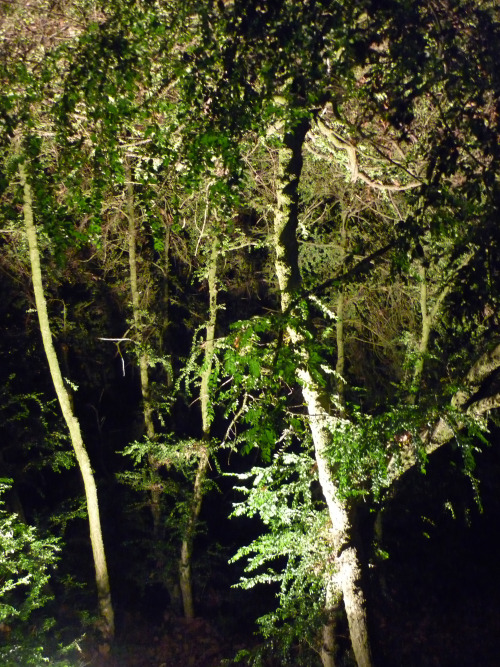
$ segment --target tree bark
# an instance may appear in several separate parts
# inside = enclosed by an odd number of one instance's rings
[[[184,614],[185,618],[190,619],[195,617],[192,583],[192,559],[194,540],[197,523],[201,509],[203,497],[203,487],[209,464],[208,447],[202,443],[201,447],[193,491],[193,495],[190,506],[190,510],[186,529],[182,540],[179,564],[179,578]]]
[[[133,186],[131,171],[127,164],[126,172],[127,178],[127,204],[128,232],[129,270],[130,283],[133,317],[134,324],[137,334],[141,335],[141,315],[140,292],[138,284],[137,269],[137,223],[135,213]],[[143,347],[139,354],[139,361],[141,392],[143,400],[143,409],[146,432],[149,438],[153,438],[155,434],[153,419],[153,411],[151,405],[149,393],[148,358]]]
[[[333,579],[325,583],[325,613],[327,620],[323,626],[322,631],[322,645],[320,651],[320,656],[323,667],[335,667],[335,660],[337,649],[337,637],[336,633],[337,625],[337,614],[340,598],[339,589]]]
[[[209,466],[209,449],[208,442],[210,437],[209,390],[209,384],[212,367],[215,344],[215,332],[217,312],[217,263],[219,251],[219,244],[216,238],[212,243],[208,267],[209,310],[204,348],[204,360],[201,371],[200,394],[200,399],[202,423],[202,439],[192,497],[189,512],[188,520],[181,547],[179,566],[181,592],[185,618],[194,618],[194,604],[193,600],[191,566],[194,540],[196,528],[201,509],[204,492],[204,484]]]
[[[24,163],[19,162],[19,174],[24,196],[23,203],[24,220],[29,249],[33,287],[42,340],[52,379],[64,419],[68,427],[72,444],[84,484],[89,523],[90,535],[95,571],[101,629],[104,639],[110,642],[114,635],[114,613],[112,603],[108,572],[103,541],[96,485],[90,461],[84,444],[78,419],[74,413],[69,395],[63,379],[53,343],[42,279],[40,258],[33,212],[32,190],[28,179]]]
[[[371,667],[372,661],[368,635],[365,601],[361,585],[361,566],[353,538],[353,527],[346,503],[340,499],[332,476],[327,453],[331,441],[330,428],[338,418],[328,413],[328,403],[321,389],[309,370],[309,360],[304,338],[297,325],[288,325],[288,334],[299,358],[297,373],[308,413],[320,483],[327,504],[332,525],[332,535],[336,561],[336,573],[333,579],[325,584],[341,591],[347,615],[352,645],[358,667]],[[281,296],[281,310],[293,315],[293,298],[298,294],[301,282],[298,260],[298,247],[296,234],[298,218],[298,187],[302,165],[302,149],[308,125],[304,122],[292,128],[282,136],[276,180],[277,203],[274,218],[275,265]],[[332,665],[330,654],[324,667]]]

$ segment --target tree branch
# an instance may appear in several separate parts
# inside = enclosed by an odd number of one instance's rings
[[[344,272],[340,272],[332,278],[312,289],[307,293],[316,295],[320,294],[329,287],[337,287],[342,284],[345,284],[371,269],[377,260],[387,253],[391,249],[396,245],[396,241],[394,240],[360,260],[356,265],[349,270]],[[346,257],[346,262],[353,257],[350,255]]]
[[[494,349],[482,355],[478,361],[471,367],[464,380],[464,387],[455,393],[451,401],[452,408],[463,409],[463,414],[477,420],[484,419],[489,411],[500,407],[500,391],[492,395],[469,403],[470,399],[480,390],[482,383],[500,368],[500,342]],[[428,456],[454,438],[457,432],[465,427],[465,422],[456,424],[452,427],[445,417],[440,417],[434,426],[422,432],[421,438],[425,445],[425,451]],[[392,457],[388,466],[388,481],[387,486],[391,486],[395,481],[418,462],[416,452],[410,441],[397,455]]]
[[[330,141],[336,149],[343,150],[347,153],[352,182],[356,182],[358,179],[365,183],[372,188],[387,191],[400,191],[417,188],[423,184],[419,181],[414,181],[404,185],[396,184],[385,184],[372,180],[369,176],[359,169],[356,153],[356,149],[354,145],[340,137],[335,131],[328,127],[319,119],[317,118],[316,125],[322,135]]]

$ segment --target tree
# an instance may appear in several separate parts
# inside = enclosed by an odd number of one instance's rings
[[[431,98],[448,77],[448,72],[440,69],[438,81],[430,75],[437,54],[449,38],[440,20],[435,22],[431,12],[423,17],[413,13],[403,20],[400,6],[392,17],[387,11],[380,19],[351,7],[333,20],[332,7],[314,3],[315,15],[309,15],[310,6],[283,3],[279,8],[266,10],[256,5],[241,7],[235,3],[221,11],[222,18],[209,17],[218,28],[206,33],[203,49],[194,55],[199,71],[203,71],[203,58],[218,29],[228,31],[227,48],[211,72],[211,87],[206,126],[224,128],[228,136],[242,134],[252,109],[257,116],[252,118],[255,127],[265,117],[267,137],[276,137],[277,151],[276,203],[274,209],[274,243],[276,254],[276,272],[280,287],[282,311],[291,318],[287,326],[290,340],[299,354],[297,377],[302,387],[314,441],[321,485],[330,511],[340,585],[343,592],[357,664],[370,665],[371,661],[363,599],[359,585],[361,570],[356,550],[352,521],[354,505],[344,499],[335,481],[339,474],[332,465],[332,444],[353,439],[352,422],[341,416],[341,406],[331,405],[319,380],[318,369],[314,375],[305,335],[307,324],[300,326],[300,300],[308,297],[302,287],[298,261],[297,232],[299,203],[297,192],[300,177],[303,147],[310,118],[320,106],[319,80],[324,91],[329,80],[325,43],[336,44],[332,49],[339,57],[334,66],[338,93],[324,96],[334,101],[334,117],[344,130],[353,132],[355,139],[347,140],[335,133],[328,133],[335,147],[347,151],[352,181],[363,181],[367,186],[387,191],[413,189],[426,180],[429,186],[411,204],[417,216],[429,215],[431,188],[443,177],[456,173],[458,146],[452,154],[436,153],[440,135],[430,131],[426,179],[418,178],[406,184],[382,182],[359,168],[355,141],[365,141],[383,155],[377,140],[381,125],[394,126],[396,147],[411,129],[417,100],[428,94]],[[424,358],[428,347],[431,322],[449,292],[451,275],[465,267],[470,260],[470,253],[456,239],[447,276],[431,311],[425,298],[426,283],[421,273],[421,298],[422,332],[412,377],[413,393],[421,382]],[[419,252],[422,235],[421,221],[412,229],[410,216],[383,249],[376,250],[352,271],[356,273],[392,248]],[[380,67],[387,59],[391,59],[392,71],[401,76],[405,87],[393,85],[390,93]],[[423,451],[434,448],[418,428],[428,417],[423,405],[411,429],[423,440]],[[227,115],[235,99],[245,111],[239,114],[240,125],[233,131]],[[492,21],[483,11],[464,6],[464,12],[472,11],[480,21]],[[438,48],[426,64],[425,40]],[[468,169],[469,176],[481,181],[482,173]],[[354,92],[355,103],[349,96],[350,91],[362,86],[367,92]],[[339,285],[350,278],[348,273],[335,279]],[[271,36],[265,44],[258,39],[263,32]],[[342,448],[333,459],[342,466]],[[256,75],[265,60],[266,65],[262,79]],[[246,81],[255,82],[252,89],[243,85],[242,71]],[[350,476],[347,484],[352,494],[356,485]],[[462,142],[464,165],[468,159],[468,150]],[[482,45],[475,53],[480,57],[485,56]],[[453,131],[448,126],[445,131],[450,141]],[[384,436],[381,432],[379,447],[385,447]],[[325,288],[326,284],[313,290],[319,295]],[[452,64],[461,67],[461,54]],[[469,42],[461,45],[465,50],[474,46]],[[241,92],[236,96],[228,81]],[[340,25],[350,26],[342,35]],[[466,131],[478,132],[472,124]],[[398,420],[405,420],[402,409]],[[415,50],[409,55],[409,43]],[[410,25],[410,38],[405,37]],[[204,86],[197,78],[195,85]],[[452,98],[449,109],[456,103]],[[442,231],[443,237],[451,231]]]
[[[361,567],[353,537],[353,519],[346,504],[339,499],[339,494],[331,474],[328,453],[331,430],[343,430],[342,418],[332,415],[325,395],[311,371],[306,339],[299,324],[287,324],[290,340],[298,354],[297,378],[300,383],[307,408],[315,451],[315,458],[320,482],[330,514],[333,546],[337,559],[337,570],[334,581],[327,583],[327,587],[340,588],[346,609],[353,648],[357,664],[364,667],[371,664],[371,657],[366,616],[366,604],[360,584]],[[276,272],[280,288],[282,312],[290,310],[291,321],[300,317],[300,312],[294,312],[294,298],[301,292],[300,271],[298,264],[297,234],[298,216],[297,186],[300,178],[303,145],[308,127],[303,123],[297,127],[290,128],[283,138],[279,153],[279,163],[277,179],[277,204],[274,215],[274,223],[276,263]],[[333,657],[325,652],[323,660],[325,667],[333,664]]]
[[[72,406],[70,396],[65,384],[52,340],[52,336],[43,286],[40,257],[38,246],[36,228],[34,223],[32,189],[28,179],[24,156],[20,155],[18,168],[21,185],[23,189],[23,208],[24,220],[29,249],[33,286],[42,340],[54,386],[62,412],[68,428],[85,489],[91,541],[93,554],[102,634],[107,641],[112,640],[114,633],[114,617],[106,558],[104,548],[96,486],[89,458],[84,443],[79,423]],[[22,149],[18,147],[18,155]]]
[[[10,492],[11,480],[3,479],[0,483],[0,544],[2,548],[2,556],[0,560],[0,630],[2,637],[0,644],[0,656],[4,665],[10,667],[20,664],[32,665],[36,667],[47,663],[46,653],[52,652],[52,662],[59,667],[70,667],[68,660],[55,658],[56,653],[64,654],[70,647],[59,646],[60,651],[56,651],[48,645],[47,638],[53,619],[45,618],[42,622],[36,618],[38,610],[46,606],[54,598],[49,583],[54,570],[60,558],[61,545],[59,539],[51,536],[42,536],[36,527],[27,525],[19,516],[8,511],[5,507],[4,494]]]
[[[490,4],[465,1],[416,7],[394,0],[384,3],[311,1],[193,3],[111,3],[71,41],[30,67],[30,74],[43,62],[43,76],[30,82],[9,65],[6,77],[13,92],[30,85],[18,112],[4,99],[4,125],[30,127],[32,108],[57,149],[38,171],[52,186],[52,239],[61,239],[78,220],[79,241],[95,249],[104,242],[102,219],[111,212],[115,195],[127,199],[129,278],[146,439],[127,448],[135,457],[148,459],[154,533],[159,525],[160,485],[173,478],[172,465],[195,469],[192,501],[173,500],[185,519],[180,568],[187,616],[193,615],[190,567],[212,441],[261,452],[263,465],[254,469],[255,486],[248,494],[249,512],[261,514],[272,535],[256,541],[254,567],[286,557],[282,575],[269,575],[269,580],[282,582],[282,608],[274,617],[278,624],[307,610],[297,602],[301,589],[316,598],[309,621],[324,667],[336,664],[335,619],[343,600],[357,664],[372,665],[357,516],[368,503],[382,515],[385,501],[408,469],[424,465],[429,455],[458,434],[467,466],[488,412],[500,403],[493,380],[499,365],[493,315],[498,301],[498,242],[496,235],[499,112],[495,100],[500,88],[492,45],[498,40],[498,10]],[[192,354],[176,365],[177,376],[200,383],[201,437],[194,437],[175,419],[155,426],[138,273],[137,233],[142,209],[148,209],[148,282],[155,271],[161,243],[185,227],[187,257],[205,256],[203,291],[196,292],[180,269],[177,278],[184,309],[178,329],[192,344]],[[253,260],[266,301],[245,306],[233,288],[246,280],[232,251],[258,244]],[[216,308],[225,287],[229,307],[220,319]],[[47,82],[56,60],[62,73],[54,84]],[[168,181],[168,204],[158,202]],[[291,550],[295,538],[300,544],[300,559]],[[165,304],[150,302],[161,318]],[[209,297],[205,327],[198,326]],[[259,506],[259,494],[274,507]],[[312,537],[322,543],[316,554]]]
[[[180,581],[185,618],[194,618],[191,566],[194,540],[196,528],[200,513],[204,493],[205,479],[208,471],[210,451],[210,435],[211,415],[213,408],[210,403],[210,396],[209,385],[212,373],[212,368],[215,344],[215,331],[217,315],[217,265],[219,254],[219,241],[215,234],[211,246],[207,269],[207,277],[209,301],[209,307],[205,340],[203,344],[204,351],[200,377],[200,401],[202,428],[202,441],[199,446],[198,460],[192,495],[188,509],[188,515],[181,546],[179,565]]]

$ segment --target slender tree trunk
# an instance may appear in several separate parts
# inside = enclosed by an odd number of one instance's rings
[[[347,615],[352,645],[358,667],[371,667],[372,663],[368,634],[364,594],[361,587],[361,568],[353,537],[353,528],[346,503],[339,498],[331,473],[327,453],[330,442],[330,424],[337,419],[328,413],[328,403],[321,389],[310,373],[307,350],[302,333],[291,324],[287,329],[291,342],[297,351],[300,360],[297,372],[308,413],[320,483],[328,508],[332,525],[332,534],[336,560],[336,572],[334,578],[326,584],[341,591]],[[302,165],[302,147],[308,127],[304,122],[285,134],[279,154],[279,164],[276,182],[277,203],[274,219],[276,271],[281,294],[281,307],[283,312],[293,311],[293,299],[302,284],[298,262],[298,248],[296,234],[298,215],[298,198],[297,191]],[[329,667],[333,663],[327,662],[324,667]]]
[[[185,618],[190,619],[195,617],[192,584],[192,557],[194,540],[197,523],[201,509],[204,492],[203,487],[209,465],[208,447],[203,443],[200,449],[198,465],[193,490],[193,495],[190,506],[190,510],[186,529],[182,540],[179,564],[179,576],[181,593],[184,613]]]
[[[219,251],[219,244],[216,238],[212,245],[208,268],[209,309],[204,350],[204,360],[201,373],[200,392],[200,397],[202,424],[202,440],[200,447],[198,465],[194,485],[188,520],[181,547],[181,554],[179,564],[180,582],[185,618],[194,618],[194,605],[193,601],[191,567],[194,538],[197,524],[201,509],[204,492],[204,484],[209,466],[209,455],[208,442],[210,437],[209,384],[212,366],[215,343],[215,333],[217,310],[217,263]]]
[[[170,226],[167,220],[164,239],[164,258],[162,270],[164,281],[161,295],[162,303],[162,318],[160,332],[160,349],[162,354],[164,354],[164,349],[165,335],[169,327],[170,307],[170,256],[171,234]],[[167,374],[166,383],[167,387],[171,387],[173,376],[170,362],[166,370]]]
[[[338,599],[341,595],[341,591],[335,589],[333,582],[329,580],[326,584],[325,603],[325,611],[327,619],[323,628],[323,645],[320,653],[323,667],[335,667],[335,656],[337,649],[336,632]],[[341,284],[337,297],[336,330],[337,359],[336,368],[336,378],[337,400],[339,409],[343,410],[344,404],[345,380],[344,381],[345,363],[344,330],[344,292]],[[347,236],[347,213],[342,210],[341,223],[341,265],[343,265],[346,252]]]
[[[140,295],[137,272],[137,222],[135,212],[132,176],[129,164],[126,162],[126,172],[127,182],[126,187],[128,230],[129,273],[133,318],[136,335],[139,339],[139,356],[138,354],[144,425],[147,437],[152,441],[155,436],[155,431],[152,407],[150,397],[148,369],[148,358],[142,338],[142,323]],[[150,489],[150,507],[153,520],[153,534],[156,540],[161,538],[161,486],[155,468],[155,462],[150,455],[149,460],[151,474]]]
[[[470,252],[465,255],[451,274],[446,282],[438,293],[434,295],[432,308],[429,303],[429,299],[426,267],[421,263],[419,267],[420,297],[420,307],[422,323],[417,357],[414,370],[411,387],[411,391],[409,400],[411,404],[415,404],[421,385],[422,376],[425,364],[425,358],[428,352],[430,337],[433,328],[442,305],[452,286],[454,277],[471,259],[474,253]]]
[[[34,222],[31,186],[28,181],[24,163],[20,161],[19,168],[20,179],[24,194],[23,206],[24,220],[29,249],[33,287],[42,340],[52,379],[63,416],[69,429],[72,444],[83,480],[87,506],[91,542],[95,571],[101,627],[102,634],[107,641],[112,640],[114,633],[114,617],[107,566],[103,542],[96,485],[89,458],[83,440],[79,423],[72,407],[70,398],[63,379],[53,343],[42,279],[41,268],[36,229]]]

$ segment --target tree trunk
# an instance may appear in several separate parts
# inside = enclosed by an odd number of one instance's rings
[[[142,338],[141,325],[141,315],[140,292],[138,284],[137,271],[137,255],[136,251],[137,239],[137,225],[135,212],[132,175],[128,165],[126,171],[127,177],[127,200],[128,234],[129,266],[129,271],[131,295],[134,326],[139,337]],[[143,410],[146,433],[149,438],[153,438],[155,434],[153,419],[153,411],[151,405],[149,394],[148,358],[143,346],[140,351],[139,356],[139,361],[141,392],[143,400]],[[139,344],[143,344],[142,339]]]
[[[52,379],[63,416],[68,427],[73,448],[83,480],[87,506],[91,542],[95,571],[101,627],[102,634],[107,641],[111,641],[114,634],[114,616],[105,554],[103,542],[96,485],[89,458],[83,440],[79,423],[73,411],[69,395],[63,379],[53,343],[43,286],[39,251],[36,230],[34,222],[31,187],[28,180],[24,163],[19,163],[19,175],[24,194],[23,205],[24,220],[29,249],[33,287],[42,340]]]
[[[335,657],[337,648],[336,633],[336,613],[341,592],[338,586],[336,591],[332,581],[328,581],[325,586],[325,611],[327,619],[322,631],[323,643],[320,654],[323,667],[335,667]],[[343,410],[345,403],[344,396],[345,386],[344,376],[345,366],[344,331],[344,292],[342,284],[338,290],[337,301],[336,326],[337,361],[335,370],[336,374],[337,404],[339,408]],[[343,269],[347,243],[347,212],[342,211],[341,244],[341,265]]]
[[[326,582],[325,601],[325,612],[327,620],[323,626],[322,633],[322,646],[320,651],[320,655],[323,667],[335,667],[335,657],[337,649],[336,624],[337,622],[337,612],[339,601],[339,594],[338,587],[334,586],[334,582],[332,580]]]
[[[192,585],[192,570],[191,566],[194,540],[197,522],[200,514],[203,497],[203,486],[208,468],[209,464],[208,449],[206,445],[202,443],[201,447],[195,480],[187,525],[182,541],[180,558],[179,563],[179,576],[181,593],[184,613],[185,618],[191,619],[195,617]]]
[[[128,240],[129,272],[133,317],[135,333],[139,340],[139,351],[138,355],[144,424],[147,437],[151,442],[155,436],[155,430],[153,418],[153,410],[150,398],[148,368],[148,358],[142,338],[142,324],[140,296],[137,273],[137,256],[136,252],[137,240],[137,224],[135,212],[132,174],[128,163],[126,163],[127,191]],[[153,534],[155,539],[161,539],[161,486],[159,477],[156,471],[153,457],[149,456],[149,461],[151,478],[150,483],[150,507],[153,520]]]
[[[320,483],[328,508],[332,525],[332,533],[336,562],[336,572],[333,579],[325,584],[341,591],[344,601],[352,645],[358,667],[371,667],[372,663],[368,634],[364,595],[360,584],[361,568],[353,537],[353,530],[346,503],[339,498],[332,476],[328,460],[327,451],[330,444],[330,425],[340,418],[328,414],[328,403],[320,387],[310,374],[308,353],[303,335],[296,326],[288,325],[288,333],[300,359],[297,373],[308,413]],[[283,312],[293,314],[293,300],[302,284],[298,262],[298,247],[296,235],[298,216],[298,196],[297,192],[302,166],[302,147],[308,128],[307,123],[301,123],[290,130],[282,138],[282,146],[279,151],[279,163],[276,181],[277,204],[274,217],[274,241],[276,258],[275,265],[281,296],[281,307]],[[325,667],[333,663],[326,662]],[[331,662],[331,654],[327,659]]]
[[[190,507],[188,520],[181,547],[181,554],[179,564],[180,584],[185,618],[194,618],[194,607],[192,589],[191,565],[194,539],[196,527],[201,509],[204,492],[204,483],[209,467],[209,454],[208,443],[210,436],[209,385],[215,345],[215,333],[217,310],[217,263],[219,251],[219,245],[218,240],[213,240],[208,268],[209,309],[204,350],[204,361],[202,366],[200,388],[200,397],[202,424],[202,441],[200,445],[198,464]]]

